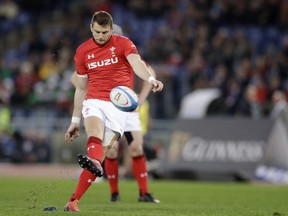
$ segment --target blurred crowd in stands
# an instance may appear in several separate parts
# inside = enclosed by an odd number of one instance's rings
[[[253,118],[264,118],[270,116],[274,106],[273,95],[276,91],[283,95],[282,99],[286,102],[288,95],[288,0],[177,0],[89,0],[85,1],[69,0],[52,0],[48,1],[26,0],[0,0],[0,97],[1,105],[0,109],[13,118],[20,116],[31,116],[70,117],[74,90],[70,83],[70,77],[74,69],[73,57],[76,47],[91,36],[89,26],[91,15],[98,10],[106,10],[112,14],[115,22],[123,28],[126,35],[134,41],[143,57],[155,68],[157,75],[165,84],[165,92],[150,95],[151,107],[151,117],[157,119],[171,119],[177,117],[184,96],[198,89],[216,89],[220,91],[219,97],[210,104],[208,114],[212,115],[233,116],[245,116]]]

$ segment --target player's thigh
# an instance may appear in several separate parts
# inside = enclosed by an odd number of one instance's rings
[[[99,118],[95,116],[89,116],[84,119],[84,124],[87,135],[87,137],[94,136],[99,137],[97,138],[103,139],[104,129],[104,125],[103,121]]]
[[[131,133],[133,140],[131,144],[132,145],[142,146],[143,144],[143,136],[142,131],[131,131]]]
[[[128,149],[132,156],[136,156],[142,154],[143,154],[143,136],[141,131],[131,131],[131,135],[133,139],[128,145]]]

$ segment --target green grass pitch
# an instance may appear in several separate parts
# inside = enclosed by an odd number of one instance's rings
[[[288,215],[288,186],[262,184],[205,182],[187,181],[150,180],[149,185],[150,190],[156,198],[161,200],[161,204],[142,203],[138,203],[137,199],[138,194],[136,182],[132,180],[128,181],[120,181],[121,202],[115,203],[109,203],[109,187],[106,181],[93,184],[81,200],[79,204],[80,213],[63,212],[63,207],[74,190],[77,181],[70,179],[62,180],[50,179],[36,179],[6,178],[0,177],[0,216],[22,216],[63,215],[76,214],[88,216],[92,215],[111,216],[123,215],[124,216],[140,216],[144,215],[159,216],[180,216],[182,215],[209,216],[279,216]],[[51,212],[44,212],[43,207],[53,206],[57,207],[57,211]]]

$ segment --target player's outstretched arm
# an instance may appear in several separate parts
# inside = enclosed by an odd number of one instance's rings
[[[84,100],[86,96],[87,83],[87,79],[85,78],[78,78],[76,72],[74,72],[71,78],[71,82],[76,89],[75,88],[74,101],[74,106],[73,113],[70,126],[68,128],[65,134],[65,140],[67,141],[71,141],[76,138],[79,137],[80,133],[80,122],[82,114],[81,115],[82,109],[82,105]]]
[[[162,82],[158,80],[155,79],[146,65],[142,60],[139,54],[129,54],[127,57],[128,62],[129,62],[137,76],[144,80],[152,85],[152,91],[155,92],[162,91],[162,90],[164,86]]]
[[[140,92],[138,96],[138,104],[140,108],[141,106],[145,101],[149,94],[152,88],[152,85],[151,84],[147,82],[143,82],[143,85]],[[151,65],[147,64],[148,70],[149,68],[151,75],[152,73],[152,76],[156,78],[156,74],[155,71]]]

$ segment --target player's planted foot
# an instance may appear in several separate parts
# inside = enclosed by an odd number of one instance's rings
[[[160,203],[160,201],[156,199],[154,199],[152,195],[149,193],[145,193],[144,195],[140,195],[138,199],[139,202],[143,202],[156,203]]]
[[[70,201],[65,205],[64,210],[64,211],[79,212],[80,212],[79,208],[78,207],[78,200],[73,200],[75,201]]]
[[[79,153],[77,159],[80,166],[84,169],[86,169],[90,171],[94,176],[98,177],[102,177],[104,173],[103,169],[99,161],[92,159],[87,156],[80,154]]]
[[[120,201],[120,198],[119,193],[113,193],[112,192],[110,201],[112,202],[116,202]]]

